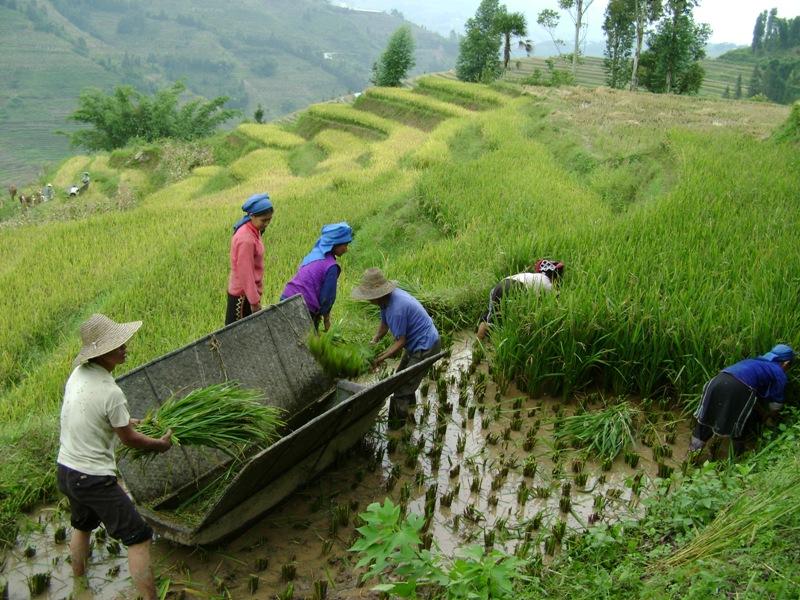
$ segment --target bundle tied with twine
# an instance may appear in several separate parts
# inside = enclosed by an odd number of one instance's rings
[[[280,438],[279,430],[286,424],[281,418],[281,408],[263,404],[263,394],[256,390],[242,388],[237,382],[225,382],[197,389],[182,397],[172,396],[157,409],[149,411],[136,428],[140,433],[155,438],[161,438],[168,430],[172,430],[172,445],[203,446],[217,449],[236,459],[242,458],[246,449],[253,447],[265,448]],[[122,447],[121,454],[133,460],[150,458],[155,454],[150,450]]]

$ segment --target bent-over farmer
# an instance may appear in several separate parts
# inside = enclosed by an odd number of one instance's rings
[[[82,347],[74,362],[75,367],[66,383],[60,421],[60,446],[57,461],[57,483],[60,490],[69,500],[73,530],[70,542],[70,552],[73,574],[77,577],[84,576],[87,564],[91,531],[103,523],[109,535],[127,546],[130,574],[139,593],[146,600],[155,600],[156,592],[150,562],[150,546],[153,532],[139,514],[128,496],[117,483],[115,449],[117,438],[128,447],[163,452],[171,447],[171,431],[158,440],[135,431],[137,420],[131,419],[126,398],[111,374],[115,367],[125,362],[127,342],[140,327],[142,322],[118,323],[101,314],[93,314],[80,328]]]
[[[227,325],[261,310],[261,302],[264,267],[264,247],[262,235],[273,218],[274,208],[267,193],[254,194],[242,205],[242,209],[246,214],[236,222],[230,248],[230,274],[227,292],[227,305],[225,323]]]
[[[363,274],[361,282],[352,292],[354,300],[367,301],[380,307],[380,324],[370,343],[377,344],[390,330],[396,341],[373,361],[374,367],[403,350],[403,354],[398,367],[398,372],[438,353],[441,346],[438,332],[432,320],[420,302],[409,293],[397,287],[396,282],[387,280],[382,271],[377,268],[369,268]],[[427,372],[421,372],[406,382],[393,393],[389,409],[389,428],[398,429],[409,416],[409,411],[416,403],[416,390]]]
[[[506,277],[493,287],[489,294],[488,308],[480,317],[476,338],[480,340],[484,339],[494,318],[497,316],[503,297],[514,290],[532,290],[538,293],[551,291],[555,282],[562,276],[564,268],[564,263],[541,258],[535,265],[531,271],[526,271]]]
[[[698,420],[691,439],[689,451],[698,452],[714,434],[732,437],[735,443],[740,443],[742,435],[754,409],[760,413],[771,415],[777,414],[784,405],[784,392],[788,379],[786,373],[795,358],[794,350],[786,344],[778,344],[765,354],[758,357],[742,360],[724,369],[705,385],[699,406],[694,416]]]
[[[302,295],[313,321],[317,330],[322,319],[326,332],[330,327],[330,314],[336,298],[338,278],[342,269],[336,259],[348,251],[348,245],[353,241],[352,228],[345,222],[323,225],[319,237],[311,251],[304,258],[294,278],[288,282],[279,299],[284,300],[296,294]]]

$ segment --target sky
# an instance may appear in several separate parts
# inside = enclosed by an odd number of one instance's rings
[[[707,23],[713,28],[710,43],[734,43],[738,45],[749,45],[752,40],[752,33],[756,18],[761,11],[777,7],[779,16],[792,17],[800,15],[800,0],[702,0],[694,12],[696,21]],[[475,13],[481,0],[338,0],[356,8],[398,9],[410,20],[445,35],[451,30],[463,33],[464,22]],[[530,37],[536,42],[549,41],[548,35],[536,22],[536,16],[543,8],[557,8],[558,0],[501,0],[512,12],[522,12],[526,15]],[[589,25],[587,41],[603,42],[602,20],[608,0],[594,0],[587,13]],[[562,11],[561,21],[563,25],[558,35],[568,41],[571,36],[571,22],[568,15]]]

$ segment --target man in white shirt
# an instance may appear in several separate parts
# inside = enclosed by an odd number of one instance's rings
[[[128,549],[129,571],[138,591],[145,600],[156,600],[156,591],[150,564],[150,545],[153,531],[141,517],[128,496],[117,483],[115,455],[114,451],[117,438],[128,447],[164,452],[171,447],[171,431],[158,440],[135,431],[138,421],[130,418],[126,398],[110,373],[126,360],[126,343],[141,326],[141,322],[117,323],[103,315],[95,314],[80,326],[80,333],[83,345],[74,363],[75,367],[66,384],[61,414],[60,446],[57,462],[57,479],[59,490],[69,498],[73,531],[70,546],[73,574],[77,577],[84,576],[89,553],[90,533],[102,522],[111,537],[120,540]]]
[[[522,272],[506,277],[493,287],[490,293],[487,311],[481,316],[476,337],[481,341],[486,335],[493,319],[498,311],[503,296],[511,290],[532,290],[537,293],[550,292],[553,288],[553,282],[563,273],[564,265],[560,262],[544,259],[537,261],[533,272]]]

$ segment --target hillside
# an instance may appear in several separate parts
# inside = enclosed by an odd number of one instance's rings
[[[797,346],[800,314],[795,308],[800,249],[796,242],[800,156],[794,143],[777,143],[770,135],[788,118],[788,106],[598,89],[468,85],[438,77],[423,77],[410,90],[370,89],[353,104],[317,104],[302,112],[291,126],[243,124],[230,132],[194,143],[145,146],[69,159],[50,175],[59,187],[88,170],[94,179],[86,195],[71,199],[62,196],[24,212],[5,203],[0,219],[0,331],[0,443],[9,450],[0,465],[0,541],[12,543],[19,511],[54,497],[53,465],[60,398],[78,347],[77,327],[91,312],[103,312],[118,320],[144,319],[120,374],[215,330],[223,323],[231,230],[245,197],[268,190],[276,209],[266,234],[265,303],[276,300],[324,223],[348,220],[355,239],[343,260],[334,317],[348,336],[365,341],[375,331],[375,313],[349,298],[365,267],[379,266],[424,302],[448,342],[461,329],[469,339],[489,290],[499,279],[546,255],[568,265],[558,295],[524,296],[506,305],[488,347],[491,377],[535,402],[543,391],[571,411],[598,393],[627,398],[688,437],[688,418],[707,377],[729,361],[762,352],[778,339]],[[682,488],[680,471],[646,482],[661,495],[648,519],[659,523],[633,538],[631,523],[617,524],[610,510],[596,526],[575,525],[545,570],[539,550],[562,515],[557,513],[519,549],[531,576],[521,597],[688,597],[695,584],[713,594],[792,597],[798,532],[799,486],[788,480],[789,501],[773,502],[782,512],[778,521],[747,523],[746,539],[681,569],[661,568],[666,552],[686,546],[741,489],[763,501],[763,479],[796,478],[796,436],[760,466],[740,467],[723,461],[689,474]],[[424,488],[411,482],[428,452],[394,462],[410,482],[393,490],[380,481],[366,491],[371,501]],[[215,594],[213,567],[224,560],[224,547],[186,585]],[[337,566],[353,577],[355,556],[347,551],[352,529],[334,539]],[[547,457],[536,477],[536,488],[549,495],[563,489]],[[300,561],[297,588],[326,575],[327,557],[318,571]],[[185,581],[169,547],[155,542],[163,558],[158,567]],[[249,555],[230,586],[241,596],[252,561]],[[486,401],[497,418],[510,420],[513,409]],[[509,428],[507,442],[520,451],[525,433]],[[556,428],[550,409],[540,411],[543,428]],[[466,483],[460,493],[485,508],[486,497],[471,496]],[[280,564],[269,564],[269,576],[280,582]],[[325,530],[307,529],[316,541],[331,535]],[[452,422],[448,440],[461,436],[461,426]],[[758,552],[745,550],[758,530]],[[614,504],[611,493],[587,500]],[[553,450],[540,443],[531,458]],[[800,434],[790,421],[784,437]],[[327,519],[328,505],[314,513]]]
[[[704,59],[701,63],[707,72],[698,96],[721,98],[727,85],[733,94],[738,76],[742,76],[743,86],[745,91],[752,72],[752,65],[720,59]],[[577,84],[592,87],[607,86],[603,57],[582,57],[577,72]],[[527,57],[512,61],[511,67],[505,77],[511,81],[530,76],[537,68],[544,73],[548,72],[544,59],[536,57]],[[563,63],[556,58],[556,69],[570,73],[572,64]]]
[[[53,131],[70,127],[64,119],[75,107],[80,90],[92,85],[108,91],[115,85],[130,84],[146,92],[184,78],[191,93],[210,98],[223,94],[232,97],[229,106],[241,109],[250,119],[258,103],[264,107],[266,121],[296,110],[308,104],[362,89],[368,82],[373,62],[378,58],[392,32],[405,22],[401,17],[377,12],[363,12],[334,7],[323,0],[274,1],[236,0],[222,4],[208,0],[132,1],[123,0],[0,0],[0,65],[6,79],[0,90],[0,182],[23,181],[32,177],[43,163],[60,159],[68,150],[67,140]],[[453,66],[458,45],[420,27],[412,26],[417,52],[415,73],[443,70]]]

